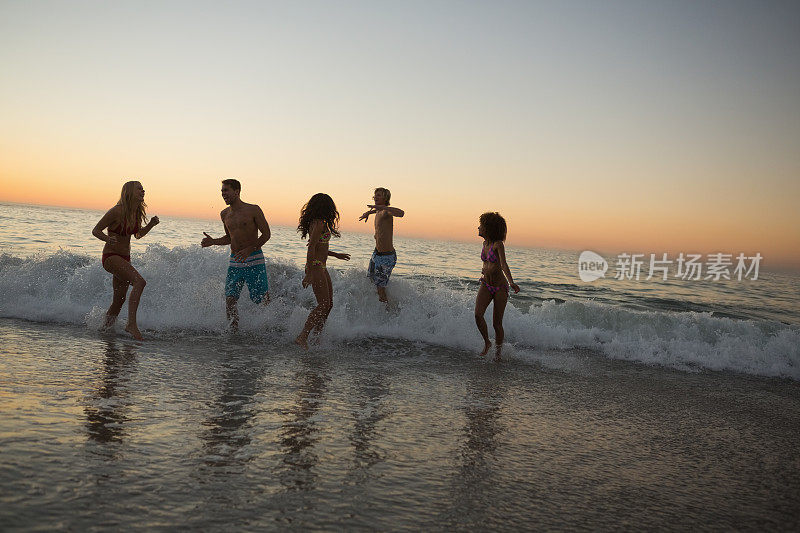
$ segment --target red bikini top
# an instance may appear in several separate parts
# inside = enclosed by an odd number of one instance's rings
[[[135,228],[131,231],[128,230],[127,226],[117,226],[115,229],[109,226],[108,230],[119,235],[133,235],[140,231],[140,227],[137,221]]]

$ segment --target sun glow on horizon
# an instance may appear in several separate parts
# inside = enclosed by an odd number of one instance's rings
[[[243,183],[242,199],[261,205],[272,223],[292,227],[304,202],[315,192],[328,192],[338,204],[344,231],[371,232],[371,226],[357,221],[378,185],[392,189],[392,203],[408,214],[395,225],[398,236],[476,241],[477,218],[483,211],[499,211],[508,219],[510,245],[578,250],[647,252],[762,253],[769,262],[800,267],[800,215],[795,205],[800,197],[800,75],[795,56],[800,43],[792,25],[798,6],[775,6],[770,10],[700,5],[573,4],[441,4],[423,11],[419,6],[238,4],[208,6],[205,12],[188,3],[135,5],[74,2],[69,5],[5,3],[0,8],[0,65],[6,75],[0,90],[0,200],[105,210],[115,203],[124,180],[139,179],[145,186],[150,213],[217,220],[223,206],[218,181],[234,176]]]

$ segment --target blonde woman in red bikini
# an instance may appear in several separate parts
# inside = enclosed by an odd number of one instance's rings
[[[505,257],[504,241],[507,233],[507,227],[505,219],[498,212],[488,212],[481,215],[479,221],[478,235],[484,238],[481,254],[481,259],[483,263],[482,275],[475,305],[475,321],[485,344],[484,348],[480,355],[483,356],[487,354],[491,346],[488,334],[488,330],[484,315],[490,302],[494,302],[493,313],[493,326],[495,333],[495,341],[496,349],[495,360],[500,360],[502,347],[504,339],[503,318],[510,287],[517,294],[520,289],[514,282]]]
[[[308,236],[308,242],[307,261],[305,267],[305,275],[302,281],[303,288],[311,285],[318,304],[310,313],[303,329],[294,342],[305,349],[308,349],[308,337],[312,330],[318,335],[321,331],[332,308],[333,298],[331,279],[326,267],[327,256],[343,260],[349,260],[351,255],[344,253],[337,253],[329,250],[329,241],[332,236],[339,237],[340,233],[337,228],[339,217],[339,213],[332,198],[328,195],[323,193],[316,193],[302,208],[297,231],[301,233],[301,238]]]
[[[106,213],[93,229],[92,235],[105,242],[102,258],[103,268],[113,275],[113,297],[111,305],[107,311],[104,329],[113,326],[125,300],[129,285],[133,287],[129,299],[128,321],[125,330],[138,340],[143,339],[137,325],[137,311],[141,295],[147,282],[130,263],[130,237],[134,236],[139,239],[145,236],[159,221],[158,216],[153,216],[148,223],[144,198],[145,190],[139,181],[129,181],[123,185],[119,202]],[[107,234],[102,232],[107,229]]]

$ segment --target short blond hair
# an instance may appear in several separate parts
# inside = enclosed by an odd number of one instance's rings
[[[386,188],[382,187],[379,187],[374,190],[374,194],[380,193],[379,192],[383,194],[385,198],[387,207],[389,205],[390,205],[391,192]]]

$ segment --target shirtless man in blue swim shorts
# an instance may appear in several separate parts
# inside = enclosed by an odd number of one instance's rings
[[[234,179],[226,179],[222,181],[221,195],[227,206],[220,214],[226,233],[224,237],[213,238],[204,232],[205,237],[201,242],[202,247],[217,245],[230,245],[231,252],[225,287],[227,317],[233,332],[238,331],[238,317],[237,302],[244,284],[248,286],[249,295],[252,301],[258,304],[269,302],[269,290],[264,257],[261,247],[271,238],[270,228],[259,205],[245,203],[240,199],[241,183]]]
[[[386,288],[391,273],[397,261],[396,252],[393,245],[393,217],[404,217],[404,211],[394,207],[389,207],[391,194],[388,189],[380,187],[375,189],[373,198],[375,203],[367,206],[371,209],[358,218],[366,222],[370,214],[375,214],[374,225],[376,246],[369,264],[368,276],[376,286],[380,302],[387,302]]]

